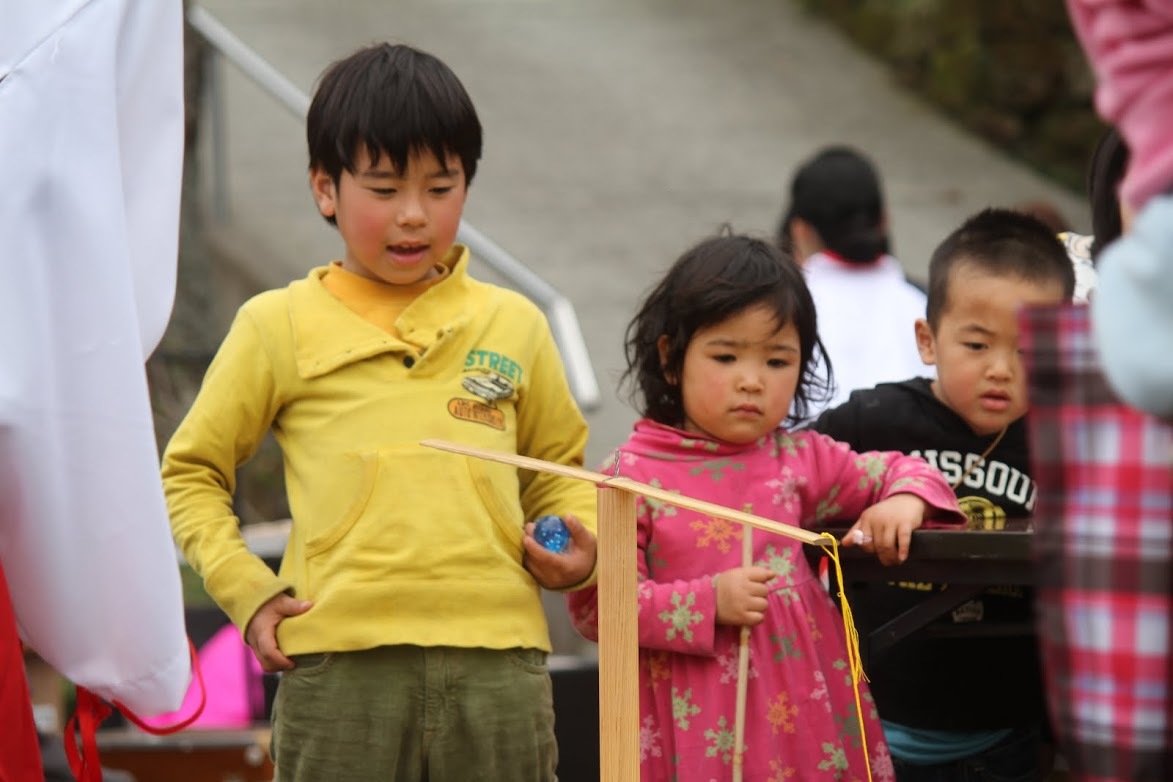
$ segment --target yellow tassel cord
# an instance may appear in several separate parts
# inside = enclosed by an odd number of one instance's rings
[[[830,542],[826,549],[833,564],[839,592],[838,594],[846,639],[848,662],[854,690],[861,741],[867,774],[867,779],[872,782],[869,747],[866,735],[859,681],[868,681],[863,669],[859,643],[859,638],[850,607],[843,588],[844,583],[839,554],[839,541],[831,533],[822,533],[821,537],[827,538]]]

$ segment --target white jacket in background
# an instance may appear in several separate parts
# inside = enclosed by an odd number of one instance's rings
[[[886,254],[867,266],[850,264],[819,251],[808,258],[802,266],[817,309],[819,334],[831,360],[837,389],[832,400],[809,411],[810,418],[845,401],[852,390],[872,387],[881,382],[897,382],[920,376],[934,376],[933,368],[923,364],[918,353],[914,326],[917,319],[925,316],[927,296],[907,280],[902,267],[894,257]]]

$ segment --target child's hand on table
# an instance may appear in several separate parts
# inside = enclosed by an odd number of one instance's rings
[[[542,588],[554,590],[571,587],[585,580],[594,569],[596,558],[596,537],[573,516],[565,516],[564,521],[570,533],[570,544],[563,553],[554,553],[544,548],[533,536],[534,523],[526,524],[523,542],[524,553],[523,564]]]
[[[898,493],[867,508],[840,541],[844,547],[859,546],[866,552],[876,554],[881,563],[888,565],[903,563],[907,558],[912,531],[920,527],[929,508],[926,502],[913,494]]]

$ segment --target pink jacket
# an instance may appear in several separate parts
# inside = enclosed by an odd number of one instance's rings
[[[1097,81],[1096,106],[1101,117],[1118,128],[1129,147],[1131,159],[1121,190],[1122,201],[1138,210],[1153,196],[1173,187],[1173,0],[1067,0],[1072,22],[1091,63]]]

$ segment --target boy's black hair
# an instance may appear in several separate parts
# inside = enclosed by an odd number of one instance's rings
[[[790,249],[790,225],[793,218],[800,218],[813,226],[825,248],[847,261],[865,264],[888,252],[890,247],[885,225],[885,208],[879,177],[871,162],[858,151],[846,146],[832,146],[824,149],[800,167],[792,180],[790,190],[790,204],[779,225],[777,234],[779,247]]]
[[[1054,281],[1062,283],[1067,300],[1073,295],[1075,282],[1073,265],[1059,239],[1046,225],[1036,218],[1015,210],[988,208],[970,217],[935,249],[930,262],[926,317],[931,328],[935,330],[946,307],[950,278],[958,266],[975,267],[985,273],[1041,283]]]
[[[1093,152],[1088,171],[1087,186],[1093,236],[1091,254],[1094,262],[1105,246],[1121,236],[1123,230],[1118,189],[1126,170],[1129,159],[1129,151],[1123,139],[1115,128],[1110,127],[1099,140]]]
[[[482,129],[470,97],[453,71],[438,58],[409,46],[383,43],[363,48],[329,66],[321,76],[307,115],[307,135],[310,170],[324,170],[336,184],[344,170],[355,173],[355,156],[364,146],[373,164],[386,154],[398,172],[405,172],[411,155],[428,150],[444,165],[450,153],[460,158],[467,184],[472,182],[482,150]]]
[[[669,382],[668,377],[681,378],[685,351],[697,330],[717,324],[754,305],[764,305],[773,311],[780,328],[792,321],[800,339],[800,373],[789,423],[805,420],[811,402],[827,401],[832,386],[830,360],[815,361],[816,346],[820,357],[827,355],[818,337],[815,305],[800,268],[789,256],[769,242],[727,232],[705,240],[684,253],[652,291],[626,329],[625,352],[628,365],[622,380],[629,385],[631,400],[643,416],[669,426],[679,426],[685,420],[680,384]],[[665,334],[669,343],[666,361],[662,364],[657,341]]]

